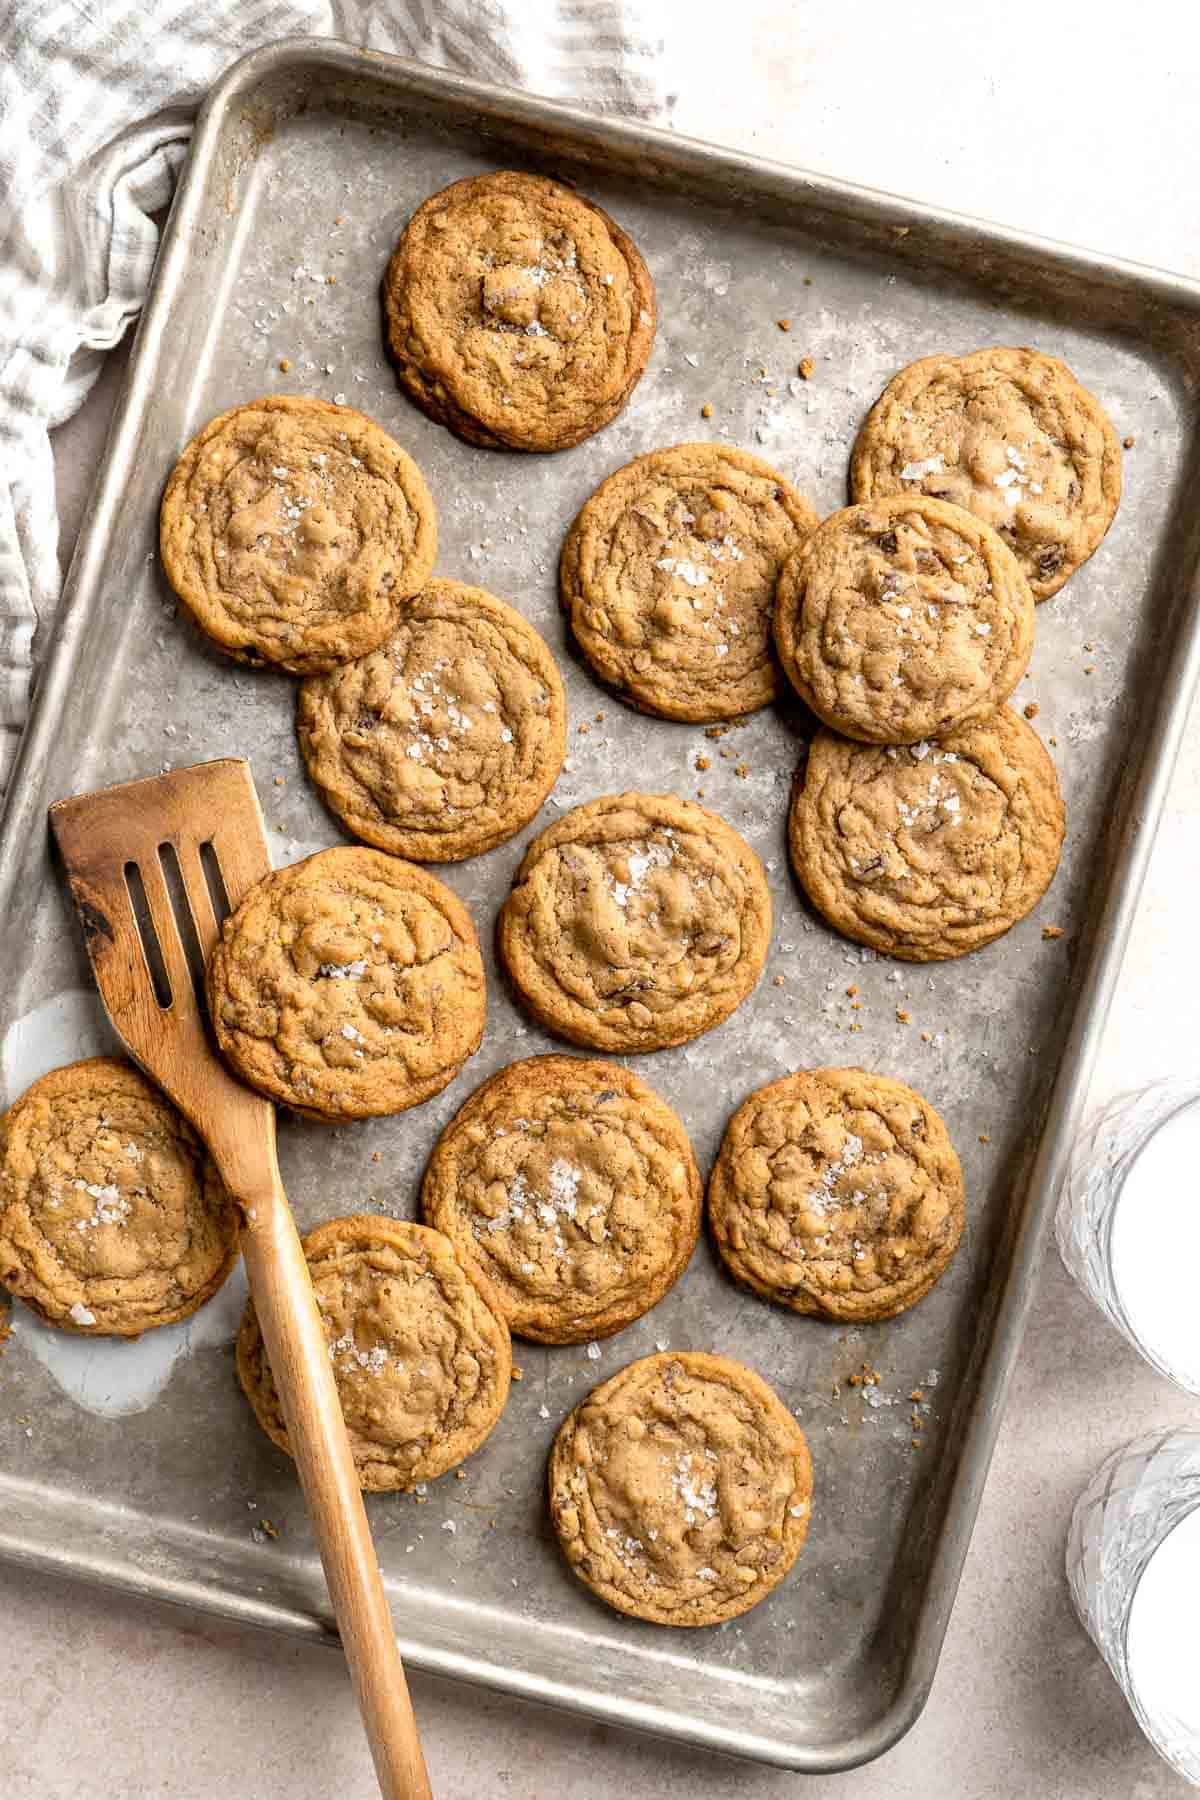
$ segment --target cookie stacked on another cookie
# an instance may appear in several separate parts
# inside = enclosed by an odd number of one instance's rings
[[[796,781],[788,841],[794,870],[815,905],[838,930],[878,950],[916,961],[956,956],[993,940],[1036,905],[1057,868],[1065,826],[1057,776],[1037,735],[1004,704],[1027,667],[1034,636],[1034,598],[1017,558],[989,524],[949,501],[903,492],[850,507],[826,519],[783,567],[776,594],[775,631],[780,659],[795,688],[827,727],[814,737]]]
[[[307,768],[329,806],[358,837],[384,850],[422,862],[453,861],[482,853],[513,835],[536,813],[556,781],[566,748],[566,703],[561,674],[544,640],[517,611],[482,589],[435,577],[407,604],[390,638],[368,654],[305,682],[300,691],[296,728]]]
[[[280,395],[255,400],[214,417],[185,448],[168,481],[160,514],[160,548],[167,577],[199,627],[231,657],[300,674],[327,669],[375,648],[392,629],[401,602],[420,591],[432,569],[437,547],[436,511],[426,481],[410,456],[376,423],[353,409],[312,398]]]
[[[963,509],[942,501],[902,494],[842,510],[825,520],[782,568],[776,595],[774,632],[783,668],[806,703],[831,729],[867,742],[900,744],[934,737],[995,711],[1009,696],[1027,668],[1034,637],[1034,601],[1016,558],[994,531]]]

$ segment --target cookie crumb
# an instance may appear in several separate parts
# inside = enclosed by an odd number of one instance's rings
[[[511,1370],[511,1379],[518,1382],[523,1380],[524,1371],[521,1366],[514,1364]]]
[[[466,1471],[461,1469],[455,1469],[455,1476],[458,1481],[465,1481],[467,1478]]]
[[[336,285],[337,282],[337,278],[336,274],[331,274],[326,277],[326,285]]]
[[[852,998],[857,995],[859,991],[856,985],[852,984],[845,989],[846,996]]]
[[[713,408],[711,404],[707,402],[702,405],[700,411],[702,417],[706,419],[713,417]]]
[[[1122,440],[1124,449],[1133,449],[1136,440],[1134,434],[1129,434]]]
[[[791,318],[779,318],[777,321],[778,328],[784,332],[789,332],[792,326],[792,322]]]
[[[1053,925],[1044,925],[1041,933],[1043,940],[1055,940],[1061,938],[1064,934],[1064,928]]]
[[[278,366],[281,371],[287,373],[291,368],[291,362],[289,358],[285,357],[281,357],[278,362]]]
[[[695,760],[694,766],[699,772],[707,771],[711,766],[711,759],[704,755],[698,755]]]
[[[382,1160],[382,1153],[378,1150],[372,1151],[371,1159],[372,1163],[377,1164]]]
[[[747,778],[750,772],[749,764],[740,763],[735,766],[734,774],[739,778],[743,780]]]
[[[978,1141],[982,1144],[986,1145],[991,1141],[988,1133],[978,1133]]]
[[[852,1387],[858,1387],[861,1382],[861,1376],[853,1372],[848,1378],[848,1384]],[[835,1396],[836,1398],[836,1389]]]
[[[815,363],[812,357],[807,355],[800,360],[798,367],[798,373],[801,378],[808,381],[813,375],[815,368]]]
[[[914,1388],[908,1396],[911,1402],[921,1402],[923,1395],[921,1388]]]
[[[284,778],[278,775],[273,778],[275,786],[282,788],[285,784]]]
[[[782,988],[785,984],[785,978],[781,975],[776,975],[773,979],[773,985],[777,988]]]
[[[1057,738],[1053,736],[1049,736],[1048,742],[1051,747],[1057,747]]]
[[[1038,714],[1040,709],[1038,703],[1034,701],[1030,701],[1024,706],[1023,711],[1024,717],[1029,720],[1034,719]]]
[[[594,715],[594,722],[598,724],[604,722],[605,715],[603,711],[597,711]]]
[[[718,740],[724,737],[728,732],[730,728],[725,725],[713,725],[705,728],[705,737],[714,740]]]
[[[906,1024],[910,1022],[910,1014],[906,1009],[897,1008],[895,1017],[899,1023]]]
[[[920,1032],[920,1040],[927,1043],[932,1041],[932,1034],[926,1030]]]
[[[809,276],[805,276],[803,279],[803,285],[807,287],[813,285],[813,279]]]

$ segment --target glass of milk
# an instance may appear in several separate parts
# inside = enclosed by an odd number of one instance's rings
[[[1107,1104],[1090,1122],[1077,1140],[1056,1217],[1057,1242],[1065,1265],[1111,1321],[1152,1365],[1187,1391],[1200,1394],[1200,1307],[1197,1303],[1195,1272],[1200,1260],[1200,1078],[1164,1080]]]
[[[1176,1429],[1151,1434],[1114,1453],[1102,1465],[1075,1505],[1068,1537],[1066,1558],[1068,1582],[1081,1620],[1107,1662],[1144,1733],[1161,1756],[1194,1785],[1200,1787],[1200,1662],[1196,1654],[1197,1620],[1200,1616],[1200,1432]]]

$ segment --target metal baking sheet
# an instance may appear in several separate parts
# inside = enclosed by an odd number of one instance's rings
[[[225,77],[204,112],[76,559],[7,812],[0,877],[7,974],[0,991],[8,1090],[103,1040],[78,937],[49,853],[44,807],[55,796],[209,757],[249,756],[282,862],[340,838],[302,774],[292,738],[293,682],[230,666],[177,617],[154,548],[161,486],[183,442],[216,411],[271,390],[344,398],[392,431],[425,469],[441,512],[440,570],[508,597],[547,635],[568,677],[570,758],[544,815],[517,840],[444,874],[471,909],[485,943],[525,841],[558,808],[630,785],[703,796],[751,840],[769,869],[777,916],[765,981],[729,1023],[686,1048],[629,1060],[681,1113],[707,1166],[730,1112],[752,1088],[797,1066],[854,1061],[914,1082],[945,1115],[962,1154],[970,1193],[966,1242],[944,1281],[908,1316],[855,1331],[798,1319],[733,1288],[703,1241],[686,1275],[659,1308],[598,1349],[520,1347],[524,1379],[466,1478],[369,1505],[400,1637],[411,1662],[601,1717],[797,1769],[843,1768],[883,1752],[917,1717],[934,1671],[1029,1300],[1058,1171],[1085,1086],[1198,664],[1196,479],[1200,293],[1194,286],[801,173],[324,42],[291,42],[254,54]],[[1037,700],[1069,805],[1069,848],[1053,890],[1035,914],[986,951],[928,970],[877,959],[834,936],[805,907],[788,873],[782,826],[804,726],[798,707],[764,711],[723,739],[633,714],[602,692],[570,654],[556,608],[555,561],[565,526],[601,478],[639,452],[712,433],[775,462],[825,512],[844,503],[848,450],[862,415],[892,372],[915,356],[1026,342],[1064,356],[1133,437],[1120,516],[1098,554],[1040,614],[1032,672],[1017,701]],[[241,1292],[238,1279],[193,1322],[125,1347],[41,1331],[21,1307],[0,1370],[0,1551],[9,1557],[310,1636],[330,1633],[322,1582],[291,1465],[261,1435],[234,1387],[230,1344]],[[419,414],[398,392],[381,347],[377,282],[401,226],[418,201],[455,178],[510,164],[574,179],[633,232],[655,276],[662,324],[647,374],[620,419],[576,450],[542,458],[471,450]],[[810,1433],[816,1473],[814,1524],[798,1567],[768,1603],[724,1627],[680,1634],[619,1618],[572,1579],[556,1552],[543,1503],[544,1456],[561,1417],[602,1376],[661,1345],[721,1348],[765,1373]],[[515,1007],[494,969],[483,1049],[442,1097],[404,1116],[333,1131],[285,1120],[282,1168],[300,1224],[363,1207],[412,1216],[423,1164],[439,1129],[487,1073],[552,1044]],[[926,1396],[916,1451],[908,1395]],[[865,1362],[880,1372],[877,1386],[849,1385]]]

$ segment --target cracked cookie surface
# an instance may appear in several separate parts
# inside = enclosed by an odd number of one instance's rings
[[[188,1317],[219,1288],[237,1260],[239,1227],[236,1210],[196,1133],[168,1101],[133,1065],[117,1058],[94,1058],[56,1069],[33,1083],[0,1120],[0,1282],[54,1326],[79,1334],[129,1337]]]
[[[621,1612],[668,1626],[706,1626],[737,1616],[761,1601],[787,1574],[804,1544],[811,1510],[812,1471],[806,1438],[795,1419],[760,1375],[731,1359],[700,1352],[658,1354],[633,1363],[594,1390],[565,1420],[552,1447],[548,1496],[553,1523],[571,1569],[597,1596]]]
[[[701,1181],[684,1127],[673,1111],[638,1077],[616,1064],[563,1056],[542,1056],[511,1064],[479,1088],[439,1138],[424,1178],[421,1203],[427,1221],[450,1236],[461,1258],[482,1273],[513,1333],[545,1343],[572,1343],[609,1335],[649,1310],[682,1274],[697,1241],[701,1215]]]
[[[684,1043],[724,1021],[750,992],[761,974],[770,940],[772,909],[765,873],[757,856],[727,823],[705,808],[674,796],[633,793],[600,798],[575,808],[541,833],[525,853],[500,916],[499,947],[509,974],[530,1010],[549,1031],[580,1045],[612,1051],[646,1051]]]
[[[1028,663],[1034,636],[1034,600],[1016,558],[994,531],[961,507],[915,495],[896,495],[847,509],[828,517],[784,567],[778,584],[775,615],[776,641],[783,667],[802,698],[826,724],[845,735],[870,742],[907,743],[937,735],[992,712],[1012,693]]]
[[[1118,508],[1122,480],[1120,443],[1104,408],[1061,360],[1029,348],[992,347],[960,357],[938,354],[910,364],[894,378],[869,412],[853,450],[850,479],[852,498],[860,503],[898,492],[922,493],[958,504],[992,526],[1015,553],[1037,601],[1050,597],[1099,546]]]
[[[423,1226],[374,1215],[356,1215],[326,1222],[302,1239],[361,1487],[368,1491],[408,1490],[455,1467],[482,1444],[505,1408],[511,1373],[511,1347],[507,1328],[443,1234]],[[237,1376],[261,1427],[277,1446],[292,1455],[278,1394],[252,1300],[248,1303],[236,1344]]]
[[[500,171],[458,182],[427,199],[408,221],[382,282],[387,338],[401,384],[423,410],[472,444],[545,452],[578,444],[619,413],[645,367],[655,335],[655,300],[652,280],[633,241],[602,208],[553,180],[513,171]]]
[[[802,1312],[836,1320],[869,1321],[893,1317],[921,1299],[944,1272],[958,1245],[965,1222],[964,1190],[960,1164],[942,1119],[923,1097],[903,1083],[856,1068],[823,1068],[796,1073],[758,1089],[737,1110],[727,1128],[708,1186],[709,1220],[717,1247],[732,1275],[761,1296]]]
[[[565,751],[566,705],[561,675],[545,642],[518,612],[484,590],[436,577],[406,607],[390,638],[362,658],[304,682],[298,701],[297,730],[306,765],[328,804],[355,835],[384,850],[419,861],[452,861],[486,852],[532,819],[555,783]]]
[[[208,968],[209,1003],[219,1047],[235,1071],[253,1087],[303,1114],[336,1121],[398,1112],[426,1100],[446,1086],[480,1044],[486,1007],[485,978],[474,926],[462,905],[446,886],[424,870],[374,849],[344,847],[326,850],[267,876],[253,887],[225,923]]]
[[[843,934],[888,955],[919,962],[952,958],[990,943],[1028,913],[1046,891],[1058,866],[1065,830],[1065,816],[1055,768],[1038,735],[1008,707],[935,741],[900,747],[859,744],[822,729],[814,739],[794,789],[788,828],[792,867],[816,907]]]
[[[817,525],[817,514],[795,489],[760,458],[724,445],[694,443],[652,452],[616,471],[591,495],[569,530],[560,559],[560,599],[581,650],[599,677],[634,705],[655,715],[686,721],[711,721],[742,715],[768,704],[778,691],[778,674],[771,646],[772,608],[781,565]]]
[[[428,487],[412,458],[375,422],[355,410],[316,399],[280,395],[263,398],[223,413],[209,422],[184,450],[167,484],[160,515],[160,548],[167,577],[199,627],[232,657],[301,674],[327,669],[372,649],[391,631],[404,601],[425,586],[437,549],[436,512]]]

